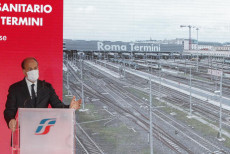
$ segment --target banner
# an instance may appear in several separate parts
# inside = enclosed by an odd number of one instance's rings
[[[44,80],[51,83],[56,91],[60,99],[62,98],[62,81],[63,41],[63,0],[58,0],[54,1],[48,0],[38,0],[34,1],[26,0],[10,0],[8,1],[4,0],[0,2],[0,63],[1,61],[0,70],[0,94],[1,102],[0,113],[1,126],[0,124],[1,134],[0,143],[1,153],[5,154],[10,153],[10,137],[11,133],[4,120],[3,114],[9,86],[14,83],[23,79],[23,75],[21,65],[22,60],[27,57],[34,57],[38,60],[39,66],[39,79]]]

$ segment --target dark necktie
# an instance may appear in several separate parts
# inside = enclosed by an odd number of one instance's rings
[[[31,102],[34,108],[35,107],[36,109],[36,97],[34,88],[35,84],[32,84],[31,86],[31,90],[32,98]]]

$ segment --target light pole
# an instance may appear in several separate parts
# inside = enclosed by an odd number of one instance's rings
[[[125,63],[123,63],[123,72],[124,70],[123,75],[125,79],[126,71],[125,73],[126,70]]]
[[[197,32],[197,49],[196,47],[197,51],[197,70],[196,70],[198,73],[198,57],[199,59],[198,54],[198,34],[199,28],[196,28]]]
[[[222,136],[222,85],[223,75],[223,71],[221,74],[220,88],[220,114],[219,112],[220,116],[219,122],[220,120],[219,125],[219,137],[221,140]]]
[[[223,142],[224,138],[222,138],[222,85],[223,75],[223,71],[221,72],[220,83],[220,90],[219,91],[215,91],[213,92],[217,94],[218,92],[219,94],[219,100],[220,104],[219,115],[219,131],[217,137],[221,142],[222,140]]]
[[[160,65],[159,74],[159,78],[160,82],[159,87],[159,101],[161,101],[161,81],[162,83],[161,78],[161,71],[162,65],[161,67],[161,62],[160,60]]]
[[[149,109],[150,115],[150,153],[153,154],[153,130],[152,126],[153,128],[152,123],[152,86],[151,85],[152,81],[151,76],[149,77],[150,83],[150,92],[149,96],[150,106],[150,111]]]
[[[70,94],[69,85],[69,73],[67,68],[67,88],[68,94],[65,96],[73,96]]]
[[[78,110],[82,112],[89,110],[87,109],[85,109],[85,103],[84,96],[84,92],[83,79],[83,56],[80,60],[81,70],[81,84],[82,98],[82,109]]]
[[[199,28],[196,28],[197,32],[197,51],[198,49],[198,44],[199,46],[198,39],[198,34]]]
[[[76,66],[77,54],[76,50],[73,54],[74,54],[74,65]]]
[[[190,111],[189,109],[190,113],[189,111],[190,116],[192,116],[192,102],[191,98],[192,100],[191,95],[191,66],[190,68]]]
[[[71,92],[69,88],[70,88],[69,83],[69,67],[68,54],[67,55],[67,67],[66,65],[67,69],[67,72],[66,70],[67,73],[66,72],[67,77],[67,95],[64,96],[71,97],[72,96]]]
[[[212,59],[213,57],[211,55],[211,82],[213,79],[212,72],[213,66]]]

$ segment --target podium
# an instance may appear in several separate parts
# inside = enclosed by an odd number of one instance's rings
[[[75,127],[75,109],[52,109],[44,108],[46,109],[40,108],[19,108],[18,113],[18,125],[16,131],[12,135],[12,153],[15,154],[76,154]]]

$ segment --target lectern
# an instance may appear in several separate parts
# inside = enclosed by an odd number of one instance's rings
[[[51,109],[45,108],[47,109],[37,108],[19,108],[18,113],[18,125],[16,130],[12,136],[12,153],[17,154],[76,154],[75,133],[75,109]]]

